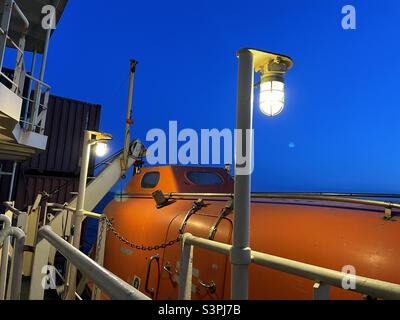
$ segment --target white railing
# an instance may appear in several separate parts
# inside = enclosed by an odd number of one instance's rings
[[[0,222],[3,222],[3,228],[0,232],[0,247],[2,251],[0,269],[0,300],[3,300],[7,298],[14,300],[19,300],[21,292],[22,274],[23,267],[24,249],[26,234],[21,228],[12,226],[11,219],[5,215],[0,215]],[[9,248],[11,243],[10,240],[11,237],[15,239],[12,256],[11,273],[10,279],[7,279],[8,267]],[[26,219],[28,214],[15,210],[10,210],[14,215],[18,217],[18,223]],[[9,291],[6,294],[6,287]],[[7,202],[5,206],[8,206]],[[7,287],[8,282],[8,289]]]
[[[30,24],[28,20],[18,5],[15,0],[5,0],[4,3],[2,16],[0,28],[0,71],[2,76],[8,81],[12,84],[12,91],[19,95],[22,95],[24,80],[24,76],[23,76],[25,67],[24,64],[24,53],[25,47],[26,37]],[[17,54],[15,70],[14,77],[12,80],[2,73],[3,64],[4,60],[4,54],[6,50],[7,43],[11,44],[11,46],[17,50]],[[20,36],[17,43],[8,35],[11,23],[13,10],[15,11],[20,19],[23,23],[23,26],[20,31]]]
[[[31,75],[26,73],[25,62],[25,49],[26,37],[29,26],[29,22],[25,15],[14,0],[6,0],[4,4],[0,28],[0,77],[6,80],[11,86],[11,90],[22,99],[25,106],[24,114],[21,115],[21,124],[24,129],[38,133],[44,134],[48,103],[51,89],[49,85],[38,79],[33,76],[36,62],[36,52],[35,50],[32,62]],[[17,50],[17,55],[13,79],[3,72],[3,62],[7,44]],[[24,26],[20,32],[19,38],[17,42],[9,36],[10,22],[12,18],[12,14],[13,10],[17,13],[19,18],[23,21]],[[46,42],[46,49],[43,54],[42,69],[40,73],[40,79],[43,79],[50,31],[49,30]],[[30,80],[28,83],[25,82],[26,78]],[[23,95],[27,90],[27,96]],[[29,88],[26,90],[25,83]]]
[[[68,262],[77,267],[82,273],[84,277],[92,281],[94,285],[111,298],[117,300],[149,300],[151,299],[106,269],[66,241],[52,230],[50,226],[44,226],[38,232],[38,242],[47,242],[66,258]],[[4,206],[18,218],[18,224],[22,228],[13,227],[10,218],[4,215],[0,215],[0,222],[4,223],[3,229],[0,232],[0,246],[3,250],[2,258],[0,266],[0,300],[8,299],[12,300],[16,300],[20,298],[22,275],[25,238],[25,232],[22,230],[27,228],[27,214],[16,209],[13,204],[5,201]],[[8,251],[9,237],[12,237],[16,239],[14,247],[13,260],[11,267],[11,275],[7,282]],[[96,218],[101,219],[102,215],[86,211],[85,215]],[[56,208],[75,209],[66,206],[54,204],[49,204]],[[6,285],[9,289],[6,296]],[[77,299],[82,299],[76,293]],[[38,279],[41,283],[43,279]],[[66,282],[64,286],[69,286]],[[43,265],[42,268],[47,265]]]
[[[22,98],[26,104],[25,113],[20,122],[22,123],[23,128],[32,131],[42,134],[44,134],[45,128],[46,119],[51,88],[49,85],[43,82],[28,74],[24,75],[30,79],[29,84],[28,96],[22,96]],[[36,89],[31,93],[30,87],[34,87]],[[31,115],[28,117],[29,113]]]
[[[52,231],[51,227],[45,226],[39,230],[38,234],[39,238],[46,240],[60,252],[67,260],[78,268],[84,275],[86,277],[91,280],[104,292],[112,299],[119,300],[151,300],[148,297],[106,269],[102,267],[90,258]]]
[[[293,275],[308,279],[313,281],[314,299],[325,300],[330,299],[330,287],[335,287],[343,289],[343,280],[352,277],[351,280],[354,281],[355,287],[349,290],[376,298],[380,298],[392,300],[396,300],[400,299],[400,285],[374,279],[359,276],[351,275],[333,270],[295,261],[258,252],[252,250],[251,255],[251,263],[266,267]],[[183,249],[180,262],[179,287],[179,300],[191,300],[192,286],[193,252],[193,247],[198,247],[228,256],[231,254],[232,246],[227,244],[196,237],[190,234],[183,234]]]

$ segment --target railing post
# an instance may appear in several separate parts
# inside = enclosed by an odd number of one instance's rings
[[[80,248],[82,223],[84,219],[84,214],[83,214],[85,202],[86,189],[89,164],[90,159],[91,145],[92,133],[86,129],[84,136],[82,155],[80,172],[79,181],[79,186],[76,210],[73,215],[72,220],[73,235],[72,240],[73,246],[79,250]],[[74,265],[70,264],[69,269],[69,273],[67,281],[69,285],[66,295],[66,300],[75,300],[75,295],[76,285],[77,269]]]
[[[20,298],[23,271],[24,249],[25,242],[26,238],[26,235],[24,231],[17,227],[13,227],[11,233],[15,239],[15,243],[13,255],[12,269],[10,289],[10,300],[19,300]]]
[[[12,201],[13,194],[14,188],[15,179],[17,164],[19,164],[15,161],[14,160],[13,167],[11,177],[10,187],[9,192],[8,201]]]
[[[39,102],[38,106],[39,110],[35,121],[35,129],[39,128],[39,132],[40,134],[44,134],[47,114],[49,97],[50,93],[50,89],[46,88],[43,99],[43,104],[39,103],[41,102],[41,95],[39,98]]]
[[[329,285],[318,282],[316,282],[313,287],[313,296],[314,300],[331,300],[330,295],[330,287]]]
[[[13,0],[5,0],[4,4],[2,17],[1,22],[1,27],[4,32],[5,33],[0,35],[0,71],[2,70],[5,52],[6,48],[8,31],[9,31],[9,27],[11,19],[12,11]]]
[[[96,243],[95,262],[99,264],[101,266],[103,266],[104,262],[104,258],[106,239],[107,230],[106,223],[105,219],[100,219],[99,222]],[[101,291],[99,287],[94,284],[93,285],[92,296],[92,300],[99,300],[101,295]]]
[[[34,104],[30,101],[32,97],[31,90],[32,92],[32,84],[35,72],[35,69],[37,57],[37,50],[34,50],[31,65],[29,83],[27,93],[27,99],[23,117],[23,128],[26,129],[30,127],[28,116],[29,111],[33,106]]]
[[[8,255],[10,242],[10,238],[8,235],[4,240],[2,248],[1,264],[0,269],[0,300],[4,300],[6,297],[7,274],[8,268]],[[0,215],[0,219],[3,223],[3,228],[0,232],[4,232],[8,229],[11,228],[11,221],[9,217],[5,215]]]
[[[44,49],[42,56],[41,70],[40,71],[39,80],[37,83],[34,96],[34,103],[33,101],[34,110],[31,111],[30,126],[30,130],[35,132],[36,128],[37,123],[38,124],[37,120],[39,111],[41,97],[42,91],[42,83],[44,82],[44,78],[46,67],[48,53],[49,47],[50,38],[52,30],[50,27],[47,31]],[[54,17],[51,18],[54,19]]]
[[[13,80],[14,83],[12,89],[13,92],[22,97],[23,95],[23,91],[25,79],[24,55],[25,45],[26,41],[24,32],[19,40],[18,46],[19,50],[18,50],[16,63]],[[15,86],[18,85],[18,87]]]
[[[253,135],[252,131],[253,125],[253,114],[254,64],[253,55],[248,49],[239,51],[239,65],[238,86],[237,109],[237,122],[236,126],[237,132],[235,140],[235,174],[234,197],[234,210],[235,210],[232,242],[233,246],[231,252],[231,296],[233,300],[248,300],[248,272],[251,261],[250,238],[251,185],[251,178],[253,162]],[[245,158],[245,162],[241,164],[239,160]]]
[[[16,242],[15,247],[13,251],[13,257],[10,268],[10,274],[15,275],[10,278],[8,283],[7,292],[6,296],[7,300],[15,300],[17,295],[19,296],[19,292],[15,293],[16,287],[17,289],[19,285],[19,291],[21,284],[21,279],[17,277],[19,272],[22,278],[22,273],[23,263],[20,267],[20,261],[23,260],[23,252],[21,257],[15,255],[19,255],[20,247],[17,251],[18,242]],[[25,212],[19,212],[17,218],[17,225],[13,229],[13,233],[17,236],[21,238],[23,233],[24,235],[23,244],[24,246],[26,238],[25,234],[27,233],[28,214]],[[15,278],[19,283],[14,284]],[[18,228],[21,232],[17,231]],[[23,245],[22,247],[22,253],[23,251]],[[15,214],[13,211],[13,215]]]
[[[179,300],[191,300],[192,283],[193,261],[193,246],[189,244],[186,244],[186,239],[192,235],[186,233],[183,237],[182,242],[183,249],[182,252],[180,264],[179,285]]]
[[[29,300],[43,300],[44,294],[44,289],[42,285],[42,280],[44,276],[42,272],[43,268],[49,264],[50,244],[46,240],[39,237],[35,249],[34,259],[33,261],[31,281],[30,285]]]
[[[0,300],[4,300],[6,296],[7,273],[8,271],[8,257],[10,242],[10,237],[6,237],[3,244],[2,248],[0,274]]]

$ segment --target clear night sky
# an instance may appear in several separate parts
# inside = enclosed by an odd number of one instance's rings
[[[139,59],[134,96],[134,118],[133,135],[144,140],[147,130],[154,128],[168,128],[168,120],[177,120],[180,129],[233,128],[235,124],[237,70],[236,50],[242,47],[254,47],[290,55],[296,63],[286,78],[286,92],[287,102],[284,112],[276,118],[267,118],[255,107],[255,170],[253,178],[253,188],[258,191],[310,191],[399,192],[400,168],[399,131],[400,113],[399,105],[400,43],[400,2],[396,0],[359,0],[339,1],[335,0],[223,1],[115,1],[95,0],[75,1],[71,0],[51,44],[46,81],[52,85],[54,94],[75,98],[103,105],[101,129],[114,135],[113,152],[122,147],[127,89],[128,58]],[[357,8],[357,31],[344,31],[341,27],[341,8],[348,3]]]

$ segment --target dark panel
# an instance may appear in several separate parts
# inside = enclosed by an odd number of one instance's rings
[[[62,203],[69,202],[73,196],[69,193],[78,190],[78,185],[79,181],[78,178],[63,178],[47,176],[23,176],[25,177],[20,177],[16,196],[16,207],[21,210],[26,210],[28,206],[32,205],[37,195],[41,192],[45,192],[50,194],[49,202],[53,202]]]
[[[28,206],[33,204],[34,199],[39,192],[45,192],[52,195],[49,201],[60,203],[68,202],[71,197],[70,193],[78,191],[78,185],[81,153],[82,149],[84,130],[98,131],[100,122],[101,106],[56,96],[50,96],[47,116],[45,133],[48,137],[47,149],[43,152],[17,166],[14,194],[17,209],[26,210]],[[11,177],[7,176],[0,176],[0,213],[4,210],[2,203],[8,200]],[[12,172],[13,162],[2,161],[3,171]],[[92,168],[95,162],[94,156],[90,162]],[[93,175],[93,170],[90,170],[89,175]]]
[[[75,176],[79,175],[79,168],[83,139],[83,135],[84,129],[98,131],[99,129],[101,106],[54,96],[50,96],[45,135],[49,137],[46,151],[42,152],[23,164],[23,170],[29,174],[42,174],[54,176]],[[91,159],[91,164],[94,164],[94,159]]]

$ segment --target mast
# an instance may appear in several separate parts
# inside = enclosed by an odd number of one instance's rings
[[[129,88],[128,95],[127,110],[125,130],[125,136],[123,156],[121,166],[121,176],[124,176],[127,170],[127,165],[129,153],[130,141],[131,138],[130,129],[133,123],[132,112],[133,92],[134,84],[134,80],[136,68],[138,61],[131,59],[130,62]]]

